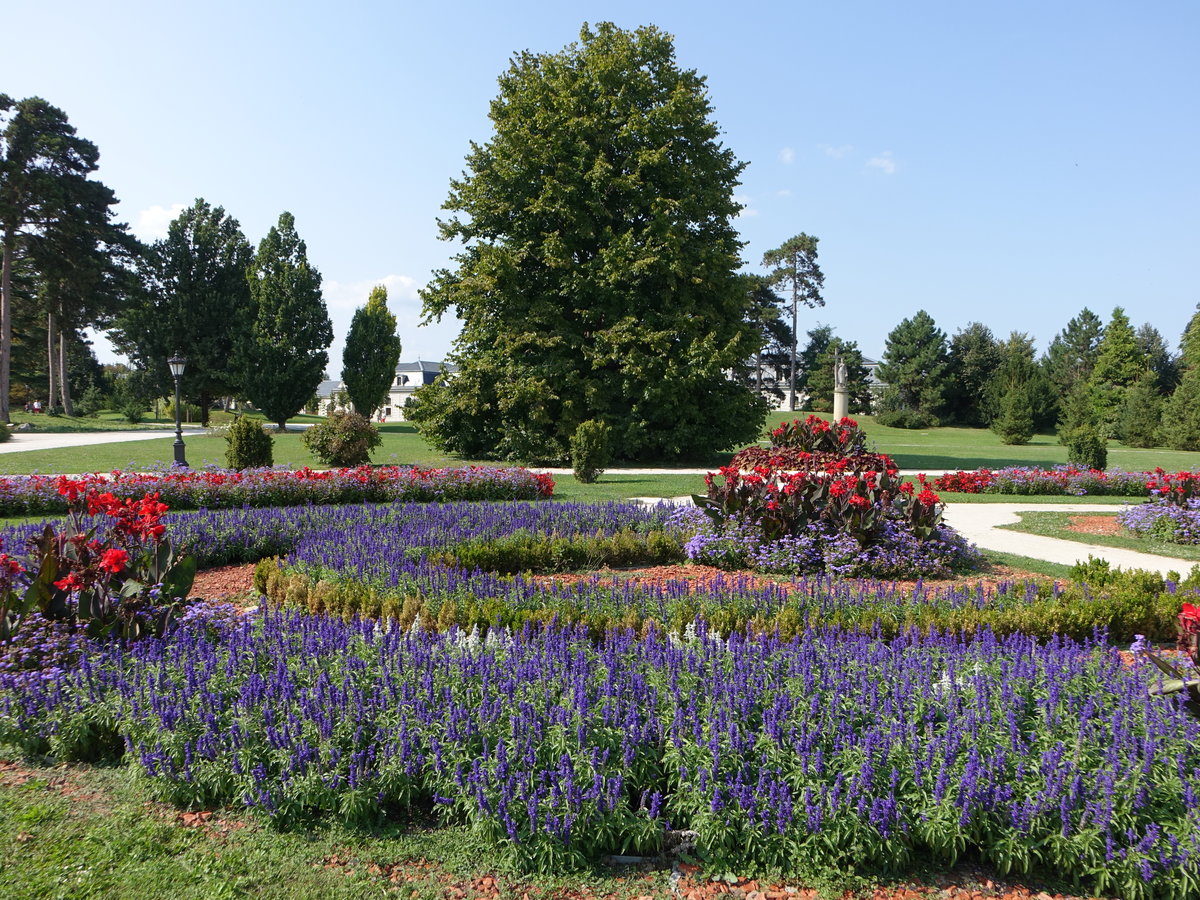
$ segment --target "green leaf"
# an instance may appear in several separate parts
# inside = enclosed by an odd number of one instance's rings
[[[162,578],[162,588],[164,597],[175,599],[186,599],[193,585],[197,569],[197,561],[195,556],[190,555],[180,558]]]

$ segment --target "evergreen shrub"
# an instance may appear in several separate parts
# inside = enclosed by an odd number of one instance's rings
[[[1074,429],[1065,439],[1069,464],[1091,469],[1104,470],[1107,466],[1107,440],[1096,427],[1088,425]]]
[[[570,440],[571,457],[575,479],[582,483],[589,484],[594,483],[610,461],[610,427],[604,422],[597,420],[588,420],[581,423],[576,429]]]
[[[257,420],[242,416],[235,420],[224,437],[227,443],[226,462],[231,469],[260,468],[273,466],[273,439],[264,430],[261,423]]]

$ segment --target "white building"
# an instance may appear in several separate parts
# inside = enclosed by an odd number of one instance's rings
[[[419,359],[415,362],[397,364],[393,382],[389,390],[388,398],[383,407],[375,413],[380,421],[404,421],[403,408],[418,387],[431,383],[444,369],[449,375],[457,371],[457,367],[433,361],[423,361]],[[338,410],[348,406],[344,385],[340,380],[321,381],[317,389],[319,414],[327,414],[332,403]]]

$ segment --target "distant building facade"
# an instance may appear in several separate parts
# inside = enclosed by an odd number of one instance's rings
[[[420,386],[430,384],[444,371],[451,375],[457,371],[457,367],[434,361],[419,360],[415,362],[402,362],[397,365],[394,378],[385,405],[375,413],[379,421],[404,421],[403,409],[408,400]],[[350,406],[343,383],[339,380],[327,380],[321,382],[317,389],[319,414],[325,415],[332,409],[344,409]]]

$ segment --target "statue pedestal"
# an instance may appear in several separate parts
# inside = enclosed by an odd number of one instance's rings
[[[836,422],[848,415],[849,399],[849,394],[848,390],[842,389],[835,389],[833,401],[833,420]]]

